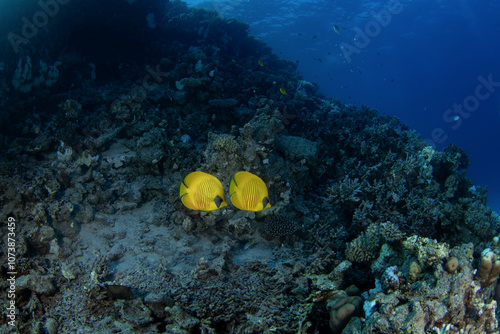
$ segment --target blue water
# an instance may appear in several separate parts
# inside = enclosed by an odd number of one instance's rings
[[[500,1],[446,0],[392,1],[304,1],[237,0],[233,1],[187,1],[190,5],[215,9],[225,18],[233,17],[248,23],[252,34],[268,43],[280,57],[299,61],[298,69],[306,80],[320,83],[320,91],[328,97],[335,97],[347,103],[364,104],[377,109],[382,113],[397,116],[440,150],[453,142],[465,149],[471,159],[467,174],[478,186],[488,187],[488,203],[495,211],[500,212],[500,132],[500,44],[498,40],[500,29]],[[470,112],[463,108],[460,116],[454,107],[465,103]],[[482,83],[489,78],[494,83],[486,87]]]

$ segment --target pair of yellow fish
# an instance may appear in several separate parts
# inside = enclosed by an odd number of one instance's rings
[[[224,191],[221,181],[214,176],[200,171],[196,171],[187,175],[181,183],[179,195],[183,204],[190,209],[210,212],[228,205],[224,198]],[[244,171],[240,171],[235,174],[230,182],[229,193],[232,204],[239,209],[249,211],[260,211],[266,208],[271,207],[267,188],[263,180],[259,177],[251,173]]]

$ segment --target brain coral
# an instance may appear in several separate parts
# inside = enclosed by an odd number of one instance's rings
[[[271,236],[278,237],[284,237],[293,234],[297,229],[296,223],[292,220],[283,216],[279,215],[277,216],[271,216],[266,218],[265,225],[265,233]]]

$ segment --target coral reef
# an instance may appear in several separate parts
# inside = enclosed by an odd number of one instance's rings
[[[379,332],[388,333],[405,332],[423,333],[427,331],[452,332],[466,331],[470,333],[494,333],[498,331],[498,325],[495,315],[496,301],[491,300],[491,291],[481,289],[480,284],[474,277],[474,270],[469,252],[469,247],[457,247],[452,250],[454,257],[461,264],[457,272],[451,272],[440,265],[434,265],[427,270],[432,274],[432,279],[419,277],[415,283],[410,284],[406,283],[403,275],[394,267],[388,267],[382,279],[391,282],[397,281],[395,275],[399,276],[399,284],[392,284],[389,292],[385,293],[378,289],[371,290],[365,304],[366,321],[362,325],[359,319],[350,322],[343,333],[366,333]],[[446,248],[445,245],[439,244],[437,248]],[[412,252],[416,250],[406,250]]]

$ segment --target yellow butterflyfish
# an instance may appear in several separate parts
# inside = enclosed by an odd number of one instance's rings
[[[244,171],[240,171],[234,175],[230,183],[229,192],[232,204],[237,208],[243,210],[256,212],[271,207],[269,199],[268,190],[263,180],[259,177],[251,173]]]
[[[259,66],[263,67],[264,65],[263,61],[261,60],[258,61]]]
[[[287,91],[283,88],[279,88],[280,91],[283,95],[287,95]]]
[[[194,210],[199,210],[209,212],[227,206],[227,203],[224,198],[224,191],[221,182],[214,176],[200,171],[196,171],[187,175],[181,183],[180,186],[179,196],[183,204],[188,208]]]

